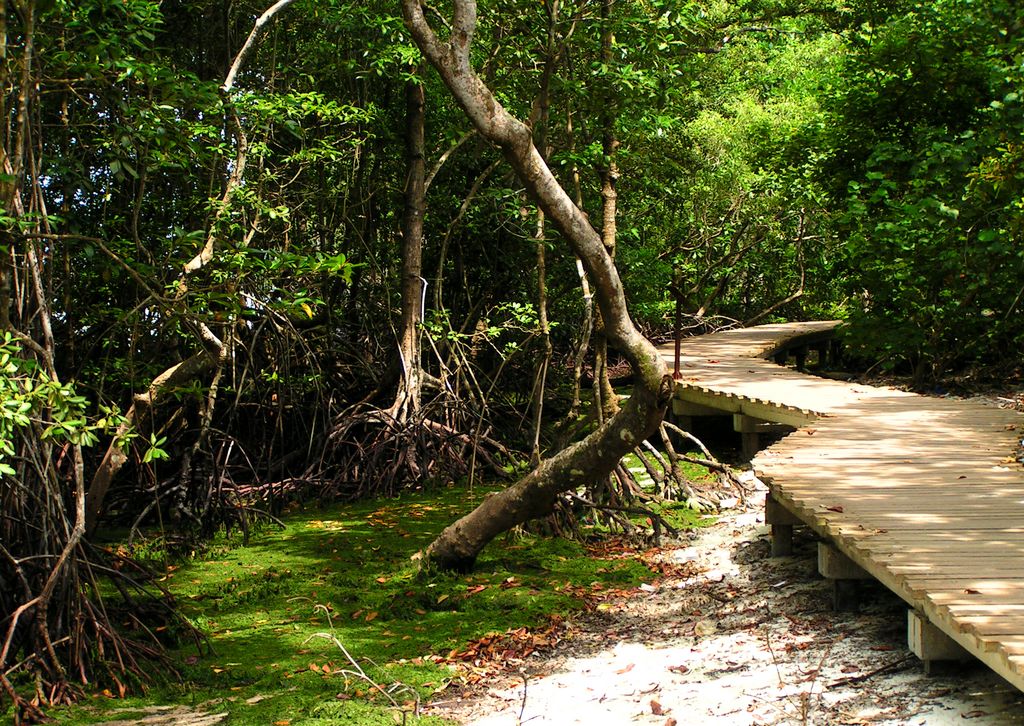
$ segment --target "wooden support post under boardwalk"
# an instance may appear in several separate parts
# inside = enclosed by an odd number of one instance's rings
[[[771,526],[771,557],[777,557],[791,556],[792,552],[793,526],[802,523],[799,519],[777,501],[770,492],[766,495],[765,508],[765,522]]]
[[[748,460],[754,457],[759,450],[761,442],[759,433],[761,424],[766,423],[758,419],[741,414],[733,414],[733,429],[741,434],[742,448],[743,456]]]
[[[798,371],[804,371],[806,368],[806,363],[808,351],[807,346],[799,346],[794,351],[796,362],[796,367]]]
[[[817,367],[819,370],[827,367],[829,363],[828,359],[829,343],[827,342],[822,342],[813,347],[817,354]]]
[[[919,659],[923,661],[926,674],[931,674],[934,661],[966,661],[973,658],[964,648],[929,621],[924,616],[913,610],[908,610],[908,625],[907,629],[908,647]]]
[[[741,434],[743,447],[743,454],[748,458],[753,458],[760,450],[764,442],[763,435],[770,436],[784,434],[792,431],[794,427],[784,424],[776,423],[745,414],[733,413],[733,429]]]
[[[829,544],[819,541],[818,548],[818,568],[821,575],[831,581],[833,592],[833,608],[838,611],[854,611],[858,609],[859,602],[857,582],[863,580],[872,579],[871,575],[864,570],[852,560]]]
[[[843,347],[841,341],[837,339],[829,340],[829,363],[834,367],[840,365],[842,358]]]
[[[685,431],[692,432],[695,423],[694,419],[698,417],[717,416],[727,415],[727,413],[712,407],[683,400],[675,397],[672,402],[672,412],[674,423]]]
[[[741,432],[741,444],[743,456],[748,461],[754,457],[761,448],[760,441],[760,435],[756,432]]]

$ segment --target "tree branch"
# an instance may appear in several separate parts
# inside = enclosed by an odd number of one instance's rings
[[[477,21],[476,2],[456,2],[453,13],[451,43],[453,50],[457,51],[459,57],[469,66],[469,51],[474,35]]]
[[[582,261],[597,291],[598,304],[608,327],[609,341],[626,355],[632,365],[640,360],[630,352],[649,344],[631,322],[619,275],[598,234],[582,210],[575,205],[557,181],[533,143],[532,130],[503,107],[469,65],[468,53],[462,57],[454,56],[450,46],[443,46],[427,22],[418,0],[402,0],[403,13],[407,24],[421,50],[438,72],[459,104],[484,138],[498,145],[531,194],[542,207]],[[474,0],[461,0],[455,3],[454,29],[476,17]]]
[[[226,94],[234,88],[235,79],[248,55],[267,24],[280,12],[296,1],[294,0],[280,0],[266,10],[255,22],[254,26],[242,47],[236,55],[221,87]]]
[[[424,182],[425,194],[428,190],[435,177],[443,166],[454,152],[458,150],[464,143],[476,134],[475,128],[464,134],[441,155],[429,171]]]

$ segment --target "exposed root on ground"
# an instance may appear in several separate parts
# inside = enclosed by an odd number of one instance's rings
[[[500,479],[510,475],[504,464],[511,460],[511,452],[503,445],[489,436],[487,431],[471,433],[473,423],[468,415],[453,415],[450,408],[426,406],[400,419],[387,410],[376,408],[350,409],[339,415],[329,433],[322,457],[304,473],[301,481],[316,484],[318,497],[332,499],[350,499],[393,496],[402,490],[433,482],[449,482],[476,475],[475,468],[478,464]]]
[[[596,516],[608,527],[638,540],[660,545],[663,533],[675,537],[679,532],[655,509],[659,505],[678,501],[700,512],[715,512],[725,503],[746,502],[750,486],[730,467],[718,461],[701,441],[691,434],[668,422],[663,422],[659,428],[661,449],[645,439],[633,452],[642,468],[629,467],[620,461],[607,479],[594,482],[584,493],[569,492],[559,498],[551,515],[542,520],[528,524],[527,528],[541,533],[580,538],[579,520],[589,516]],[[683,468],[683,462],[700,466],[717,475],[712,483],[697,482],[688,478]],[[674,436],[698,447],[703,456],[697,457],[678,453]],[[637,523],[637,518],[646,519],[646,526]]]

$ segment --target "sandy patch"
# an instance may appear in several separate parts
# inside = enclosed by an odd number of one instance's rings
[[[770,558],[768,532],[758,507],[741,507],[722,516],[719,523],[688,540],[671,544],[658,555],[673,563],[694,563],[688,575],[648,584],[629,597],[606,602],[576,621],[577,633],[548,654],[527,659],[516,679],[505,679],[454,694],[448,690],[427,711],[476,726],[505,726],[511,724],[799,724],[985,724],[1024,724],[1024,696],[978,662],[945,665],[930,676],[906,648],[906,606],[877,583],[862,584],[859,612],[833,612],[830,584],[816,574],[816,544],[807,533],[796,540],[793,558]]]

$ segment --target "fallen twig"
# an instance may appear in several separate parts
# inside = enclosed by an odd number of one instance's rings
[[[855,676],[839,679],[828,684],[826,687],[830,689],[862,682],[867,680],[875,676],[890,672],[915,658],[914,654],[910,654],[899,658],[871,671]]]
[[[528,677],[525,672],[521,672],[520,674],[523,679],[523,690],[520,708],[516,723],[519,726],[523,723],[523,716],[525,711],[527,699]]]
[[[394,683],[387,690],[369,676],[345,647],[334,633],[333,624],[329,610],[323,604],[317,604],[314,609],[323,613],[327,619],[331,632],[320,632],[312,634],[303,642],[305,643],[314,638],[321,638],[332,642],[343,654],[355,670],[343,669],[336,672],[348,677],[354,677],[365,682],[371,689],[377,691],[385,698],[401,717],[401,724],[406,724],[409,711],[405,708],[391,695],[391,691],[408,692],[414,696],[414,706],[412,712],[413,716],[418,716],[420,712],[420,701],[418,693],[406,684]]]

